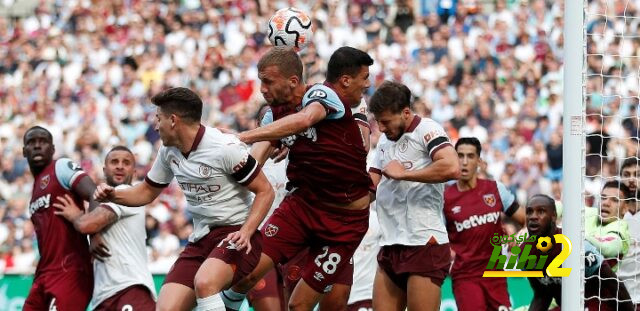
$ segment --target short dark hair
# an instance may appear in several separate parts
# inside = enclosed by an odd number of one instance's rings
[[[257,66],[259,72],[270,66],[277,66],[278,69],[283,76],[288,77],[295,75],[302,81],[303,69],[303,65],[299,56],[292,47],[281,46],[279,47],[273,47],[261,57]]]
[[[160,107],[162,112],[168,114],[174,114],[179,116],[182,118],[192,122],[200,122],[202,117],[203,102],[195,92],[187,88],[181,87],[175,87],[162,91],[151,98],[152,103],[157,106]]]
[[[369,111],[375,115],[388,111],[389,111],[395,114],[399,113],[405,108],[411,108],[411,92],[408,87],[401,83],[389,81],[384,81],[378,88],[371,97],[369,104]]]
[[[625,184],[618,180],[612,180],[607,182],[606,182],[602,188],[602,190],[603,190],[607,188],[613,188],[617,189],[623,193],[624,197],[619,199],[628,199],[632,197],[631,195],[631,191]]]
[[[482,149],[481,143],[480,142],[478,138],[474,137],[461,137],[463,138],[459,138],[455,145],[456,152],[457,150],[459,145],[471,145],[475,147],[476,149],[476,153],[479,157],[480,156]]]
[[[331,83],[336,82],[341,75],[348,75],[353,77],[357,75],[362,66],[369,66],[373,65],[374,61],[367,53],[358,49],[346,46],[338,49],[332,54],[328,63],[327,75],[326,80]]]
[[[549,196],[548,195],[539,193],[540,194],[535,194],[530,197],[528,201],[528,202],[536,198],[539,198],[545,201],[545,206],[551,209],[552,212],[557,213],[556,203],[554,199]]]
[[[118,146],[115,146],[106,154],[105,159],[105,165],[107,161],[107,160],[112,152],[119,151],[124,151],[130,153],[134,158],[135,160],[135,156],[131,150],[125,146],[121,145],[116,145]]]
[[[27,143],[26,142],[25,140],[28,133],[35,130],[39,130],[44,131],[47,135],[50,142],[53,142],[53,138],[51,132],[45,128],[41,126],[32,126],[32,127],[26,130],[23,137],[23,143]]]
[[[620,169],[621,172],[626,168],[633,165],[634,166],[640,166],[640,163],[638,158],[636,157],[632,157],[624,160]]]

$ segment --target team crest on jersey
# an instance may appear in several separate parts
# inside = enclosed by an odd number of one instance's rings
[[[405,140],[403,140],[399,145],[399,151],[402,153],[406,152],[408,148],[408,142]]]
[[[199,168],[199,172],[202,177],[207,178],[211,176],[212,174],[212,168],[204,164],[201,164]]]
[[[279,230],[279,229],[276,225],[270,224],[268,224],[264,231],[265,232],[265,236],[270,237],[272,237],[276,235]]]
[[[491,207],[494,207],[496,203],[496,199],[494,195],[492,194],[487,194],[483,196],[484,203]]]
[[[50,175],[46,175],[40,179],[40,189],[45,189],[48,185],[50,181]]]

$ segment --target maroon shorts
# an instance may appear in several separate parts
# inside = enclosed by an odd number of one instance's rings
[[[252,303],[257,300],[264,298],[270,297],[274,297],[280,299],[281,301],[284,300],[283,295],[283,284],[282,279],[279,274],[277,269],[271,269],[247,294],[247,298],[251,304]]]
[[[106,299],[97,306],[93,311],[99,311],[120,310],[124,311],[128,310],[133,311],[154,311],[156,307],[156,304],[150,291],[145,285],[137,284],[128,287],[118,292],[114,295]]]
[[[434,284],[441,286],[449,270],[451,259],[450,248],[449,244],[436,244],[433,238],[427,245],[421,246],[411,246],[399,245],[383,246],[379,252],[377,258],[379,266],[398,287],[406,291],[407,282],[410,275],[417,275],[430,278]]]
[[[372,311],[373,309],[372,300],[361,300],[363,301],[358,301],[348,305],[347,307],[347,311]]]
[[[312,206],[294,193],[285,198],[263,227],[264,251],[276,264],[289,261],[308,247],[309,252],[299,267],[301,276],[310,287],[321,293],[328,292],[333,284],[340,279],[352,279],[353,267],[351,260],[354,253],[368,229],[369,219],[369,209],[355,210],[348,210],[325,206]],[[285,280],[288,274],[284,274]]]
[[[457,307],[459,311],[476,310],[510,310],[511,305],[507,287],[507,282],[506,278],[471,278],[459,280],[453,280],[452,285]]]
[[[310,250],[306,249],[290,260],[285,264],[281,266],[282,273],[284,281],[283,281],[285,289],[286,289],[290,295],[302,276],[301,272],[304,265],[307,262]],[[336,276],[334,283],[348,285],[352,285],[353,281],[353,270],[354,272],[353,260],[349,260],[349,264],[342,273]]]
[[[182,284],[194,289],[194,278],[202,263],[209,258],[217,258],[232,266],[234,273],[233,279],[231,285],[233,285],[246,276],[255,268],[258,263],[262,250],[262,241],[260,233],[256,231],[252,236],[250,242],[252,247],[251,252],[247,255],[244,250],[238,251],[231,245],[227,243],[220,245],[222,240],[225,239],[228,234],[239,230],[242,226],[238,225],[236,226],[212,227],[210,232],[199,240],[193,243],[188,243],[170,270],[165,279],[164,284],[171,283],[175,283]]]
[[[23,310],[73,310],[85,311],[91,299],[93,290],[93,275],[92,271],[82,271],[72,271],[48,272],[36,276],[34,280],[30,291],[23,306]]]

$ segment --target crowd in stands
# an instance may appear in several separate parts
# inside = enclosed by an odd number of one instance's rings
[[[155,111],[148,98],[166,87],[185,86],[196,90],[205,103],[203,124],[242,131],[255,126],[251,119],[262,102],[256,64],[261,55],[270,48],[266,33],[268,18],[278,9],[292,5],[308,13],[314,21],[313,43],[302,53],[307,83],[322,82],[329,56],[338,47],[348,45],[367,51],[376,61],[371,68],[372,85],[368,97],[383,80],[397,80],[409,86],[414,95],[414,111],[442,123],[453,141],[462,136],[476,136],[483,142],[483,176],[500,180],[510,188],[522,204],[531,194],[546,193],[560,200],[562,171],[563,1],[527,0],[474,1],[470,0],[398,0],[316,1],[214,0],[147,1],[139,0],[94,1],[84,0],[56,0],[26,1],[21,10],[12,10],[19,0],[0,1],[0,272],[30,272],[37,260],[37,244],[27,208],[33,180],[22,152],[22,136],[28,127],[40,124],[53,133],[57,157],[68,157],[77,162],[95,181],[101,181],[104,155],[113,145],[124,144],[134,151],[138,165],[137,180],[143,179],[161,142],[153,127]],[[617,175],[621,160],[637,154],[639,73],[640,39],[620,36],[638,31],[639,19],[609,18],[605,16],[637,16],[639,1],[625,1],[626,6],[607,6],[609,1],[591,0],[587,11],[604,15],[588,16],[587,101],[587,164],[586,190],[599,194],[602,178]],[[152,204],[145,207],[149,252],[153,272],[167,272],[192,230],[182,192],[173,184]],[[380,135],[372,118],[373,145]]]

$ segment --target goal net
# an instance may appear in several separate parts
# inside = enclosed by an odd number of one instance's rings
[[[572,14],[582,14],[581,33],[566,23],[564,32],[566,65],[565,80],[565,110],[565,137],[569,144],[582,144],[582,149],[571,149],[574,153],[567,156],[564,161],[580,161],[579,173],[583,176],[581,184],[570,172],[565,177],[564,184],[573,183],[579,185],[580,198],[574,193],[569,193],[575,185],[564,191],[573,198],[562,201],[567,202],[564,217],[580,217],[579,228],[575,220],[567,220],[565,230],[577,236],[581,235],[584,240],[574,244],[581,255],[579,275],[584,280],[578,286],[583,298],[579,303],[590,310],[621,310],[633,303],[640,303],[640,259],[638,255],[639,223],[640,213],[636,215],[636,179],[639,165],[637,159],[640,148],[638,141],[638,108],[640,93],[640,2],[633,0],[602,0],[574,1],[566,0],[565,22],[575,23],[569,10],[575,6],[582,6]],[[586,249],[593,245],[602,256],[603,264],[594,271],[589,270],[595,259]],[[575,280],[563,280],[563,299],[576,288],[565,289],[567,284]],[[577,79],[581,80],[580,90],[570,88]],[[569,92],[580,92],[582,98],[578,101]],[[583,55],[577,60],[571,60],[572,55]],[[575,150],[581,150],[580,158],[576,158]],[[574,169],[578,165],[569,165]]]

